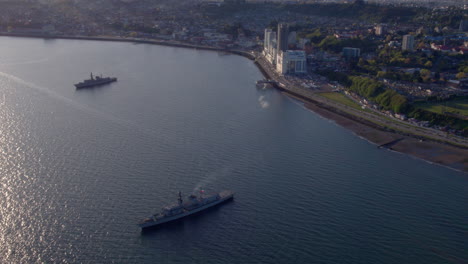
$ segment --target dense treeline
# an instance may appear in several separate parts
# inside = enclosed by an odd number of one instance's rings
[[[459,130],[461,130],[463,136],[468,136],[468,120],[464,120],[451,116],[436,113],[428,111],[418,108],[413,108],[408,112],[408,116],[416,119],[421,120],[429,121],[430,125],[434,125],[445,126]]]
[[[396,113],[405,113],[408,117],[417,119],[427,121],[432,125],[444,126],[449,128],[456,129],[461,131],[462,136],[468,136],[468,120],[463,120],[453,116],[445,115],[427,111],[413,106],[408,103],[406,97],[397,93],[396,91],[390,89],[386,89],[382,83],[367,77],[352,76],[348,77],[346,74],[329,70],[330,71],[322,71],[318,73],[325,76],[332,81],[336,81],[345,86],[350,90],[374,102],[384,109],[386,110],[390,110]],[[460,99],[459,100],[468,98],[468,97],[452,97],[448,100]],[[436,98],[430,98],[430,100],[439,100]]]
[[[370,37],[364,37],[362,36],[354,38],[344,39],[337,39],[334,35],[330,35],[327,29],[321,28],[317,28],[312,31],[305,29],[299,33],[299,36],[308,39],[312,45],[326,51],[330,51],[336,53],[341,53],[344,47],[359,47],[363,53],[366,52],[371,52],[375,51],[380,43]]]
[[[375,102],[387,110],[391,110],[396,113],[405,113],[408,106],[406,97],[397,93],[396,91],[389,89],[388,89],[384,92],[380,94],[375,98]]]
[[[371,4],[338,4],[332,3],[334,4],[314,4],[292,5],[283,5],[289,11],[313,15],[335,17],[354,18],[375,22],[385,22],[408,21],[412,19],[421,9],[405,7],[390,6],[386,6]]]
[[[355,77],[350,77],[351,83],[350,90],[369,100],[373,101],[381,107],[386,110],[390,110],[396,113],[403,113],[407,110],[408,106],[406,97],[397,93],[396,91],[390,89],[386,89],[382,83],[372,79],[371,78],[354,76]]]
[[[446,26],[453,28],[458,28],[461,19],[466,19],[465,15],[467,14],[460,10],[456,9],[450,10],[449,8],[448,12],[432,13],[431,16],[431,20],[436,21],[440,23],[440,27],[442,28]]]
[[[383,84],[379,82],[366,77],[350,77],[352,84],[350,87],[351,90],[364,97],[370,99],[375,97],[384,91]]]
[[[348,89],[365,98],[376,103],[383,109],[392,111],[396,113],[406,113],[410,107],[405,96],[399,94],[395,91],[384,87],[383,83],[367,77],[355,76],[348,76],[343,73],[331,71],[322,71],[318,73],[327,77],[329,80],[336,81],[348,88]]]
[[[442,28],[446,26],[453,28],[457,28],[461,19],[466,19],[466,14],[464,10],[452,8],[435,11],[431,9],[420,7],[397,6],[387,5],[380,5],[369,3],[365,4],[361,2],[352,4],[340,3],[291,4],[267,2],[265,3],[248,3],[239,5],[225,4],[220,7],[213,5],[209,6],[203,5],[201,10],[206,16],[211,17],[220,18],[248,10],[253,11],[260,10],[258,11],[271,10],[285,11],[310,15],[331,17],[357,19],[363,21],[379,23],[412,22],[423,22],[432,21]]]
[[[391,48],[387,46],[379,51],[378,58],[380,64],[383,65],[401,67],[419,67],[432,68],[434,61],[438,59],[440,54],[432,55],[428,56],[423,52],[415,52],[411,53],[409,52]]]
[[[317,28],[312,32],[306,32],[300,37],[303,37],[310,40],[311,43],[315,44],[319,44],[323,39],[327,37],[328,31],[322,28]]]
[[[368,38],[363,38],[339,39],[334,36],[327,36],[319,42],[316,46],[324,50],[333,52],[338,53],[342,52],[344,47],[359,47],[361,50],[361,52],[371,52],[377,50],[378,43]]]
[[[231,24],[226,24],[221,28],[217,31],[221,31],[219,32],[232,35],[234,39],[237,39],[239,35],[239,32],[243,32],[246,36],[250,36],[251,35],[251,31],[245,28],[242,23],[238,22]]]

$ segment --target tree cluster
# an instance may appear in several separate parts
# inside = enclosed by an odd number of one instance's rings
[[[343,39],[339,39],[334,36],[327,36],[320,41],[316,46],[327,51],[331,51],[337,53],[341,53],[344,47],[359,47],[361,50],[361,52],[370,52],[375,51],[378,45],[376,42],[368,38],[359,38]]]
[[[408,112],[408,116],[420,120],[424,120],[429,121],[430,125],[435,125],[444,126],[456,129],[461,131],[462,136],[468,136],[468,120],[463,120],[450,115],[440,114],[428,111],[418,108],[413,108]]]
[[[404,113],[407,109],[408,105],[406,97],[397,93],[396,91],[389,89],[385,88],[382,83],[367,77],[353,76],[355,77],[349,77],[352,83],[349,89],[355,92],[361,96],[373,101],[386,110],[390,110],[396,113]]]
[[[389,47],[386,47],[380,51],[378,55],[379,62],[381,65],[385,65],[399,67],[414,67],[429,68],[433,67],[433,61],[437,58],[434,56],[428,56],[424,53],[418,52],[413,53],[409,53],[404,51],[396,50]]]

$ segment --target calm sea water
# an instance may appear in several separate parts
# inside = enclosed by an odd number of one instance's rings
[[[1,37],[0,43],[0,262],[7,263],[315,263],[466,263],[468,256],[468,177],[464,174],[393,152],[382,150],[329,121],[323,119],[274,90],[256,90],[255,81],[263,77],[250,60],[239,57],[202,51],[126,43],[62,40],[20,39]],[[155,232],[141,233],[136,224],[140,219],[175,201],[179,190],[187,194],[201,187],[208,192],[229,189],[236,191],[235,201]],[[120,78],[117,83],[94,89],[76,91],[72,84],[87,78],[91,71]]]

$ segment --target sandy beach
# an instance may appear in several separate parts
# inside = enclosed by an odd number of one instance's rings
[[[305,103],[306,107],[325,118],[332,120],[341,126],[352,131],[357,135],[362,137],[376,144],[376,148],[380,145],[400,139],[399,141],[389,147],[389,149],[395,151],[411,155],[418,158],[464,172],[468,172],[468,150],[436,142],[428,141],[421,141],[415,138],[385,131],[365,125],[359,122],[349,119],[338,114],[317,106],[317,105],[309,103]],[[382,151],[387,151],[387,148],[382,148]]]

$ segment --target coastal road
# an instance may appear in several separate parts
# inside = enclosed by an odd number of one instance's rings
[[[418,137],[422,137],[450,143],[468,148],[468,140],[464,138],[451,136],[449,137],[447,133],[436,129],[417,126],[401,120],[395,120],[383,114],[363,111],[334,101],[319,95],[315,92],[307,88],[304,88],[300,82],[286,79],[285,77],[277,73],[271,64],[262,56],[257,56],[256,61],[269,77],[269,78],[278,82],[280,87],[286,91],[304,98],[306,98],[319,105],[322,104],[328,107],[335,109],[335,112],[344,112],[353,116],[367,120],[380,126],[383,126]]]

